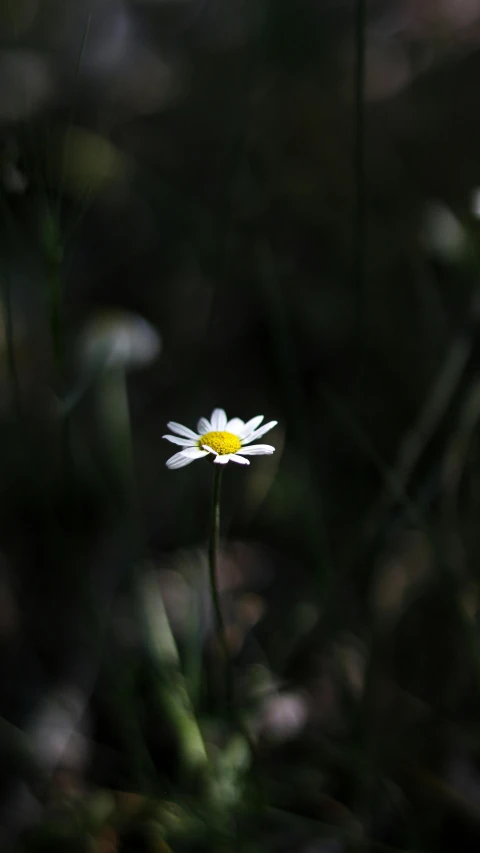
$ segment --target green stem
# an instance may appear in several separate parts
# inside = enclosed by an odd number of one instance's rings
[[[214,478],[212,500],[211,523],[209,545],[209,569],[210,591],[214,612],[217,638],[225,660],[227,703],[231,711],[233,702],[233,675],[230,656],[223,617],[220,604],[217,582],[217,564],[219,548],[220,522],[220,500],[222,469],[220,465],[214,465]]]
[[[136,586],[141,615],[141,623],[145,632],[147,648],[153,664],[156,677],[156,697],[176,734],[179,749],[180,767],[182,774],[189,779],[203,775],[208,765],[207,751],[181,669],[179,653],[165,608],[158,580],[154,570],[144,566],[143,572],[139,573]]]

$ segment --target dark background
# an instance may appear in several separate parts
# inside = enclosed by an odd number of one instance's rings
[[[0,824],[2,849],[124,851],[239,850],[338,853],[349,850],[459,851],[480,849],[479,421],[480,13],[476,0],[84,0],[0,0],[0,265],[2,296],[0,351]],[[223,707],[222,660],[212,621],[205,564],[212,472],[203,460],[177,472],[164,467],[174,448],[162,440],[169,419],[194,427],[218,405],[246,420],[260,413],[280,423],[264,440],[276,445],[274,456],[253,458],[249,469],[228,465],[224,478],[219,582],[235,674],[238,718],[232,722]],[[168,702],[185,688],[212,762],[208,784],[182,769],[182,724]],[[152,636],[145,599],[158,614],[163,600],[181,657],[170,671]],[[103,368],[112,345],[122,352],[121,369]],[[101,334],[93,361],[85,355],[86,342]]]

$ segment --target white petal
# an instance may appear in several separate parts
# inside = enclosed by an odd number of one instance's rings
[[[195,446],[196,442],[192,439],[182,438],[175,436],[165,435],[161,437],[173,443],[186,447],[191,447]]]
[[[167,460],[166,465],[171,469],[175,469],[183,467],[191,463],[196,459],[209,455],[207,453],[196,448],[189,448],[184,450],[183,450],[171,457]]]
[[[231,454],[226,454],[220,455],[219,453],[214,460],[214,463],[224,465],[228,463],[231,457]]]
[[[224,431],[227,423],[227,417],[225,411],[222,409],[215,409],[212,414],[211,421],[212,431]]]
[[[193,448],[186,448],[182,451],[183,455],[191,459],[198,459],[207,456],[208,452],[197,447]]]
[[[245,436],[247,436],[256,429],[263,420],[265,416],[260,415],[251,419],[251,420],[244,424],[244,426],[239,437],[242,438]]]
[[[278,421],[273,421],[266,424],[242,438],[242,445],[251,443],[253,441],[262,436],[271,429],[277,425]]]
[[[198,422],[197,426],[198,434],[203,435],[212,431],[212,427],[208,419],[202,417]]]
[[[200,437],[188,428],[182,425],[175,422],[170,422],[166,425],[173,432],[183,437],[192,439],[196,439]]]
[[[231,454],[230,457],[231,461],[233,461],[243,465],[248,465],[250,464],[248,460],[237,454]]]
[[[242,456],[251,455],[268,455],[272,454],[275,450],[274,446],[258,444],[260,445],[253,445],[241,448],[237,453]]]
[[[174,470],[185,466],[189,464],[194,461],[194,460],[186,456],[183,452],[179,452],[174,455],[167,460],[166,464],[168,468]]]
[[[226,425],[225,430],[234,434],[240,435],[240,431],[244,429],[245,425],[243,420],[239,418],[234,418],[228,421]]]
[[[214,449],[209,446],[205,444],[202,444],[202,448],[208,452],[209,453],[215,455],[217,455],[217,453]]]

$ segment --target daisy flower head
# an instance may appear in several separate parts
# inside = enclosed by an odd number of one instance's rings
[[[246,422],[238,418],[228,420],[224,409],[214,409],[210,419],[200,418],[195,432],[184,426],[175,422],[169,422],[167,426],[176,435],[164,435],[163,438],[183,448],[167,460],[166,464],[169,469],[181,468],[200,458],[209,457],[215,464],[224,465],[231,461],[244,465],[250,464],[246,456],[257,455],[271,455],[275,449],[272,445],[258,444],[252,446],[252,442],[261,437],[276,425],[276,420],[260,426],[265,416],[259,415]]]

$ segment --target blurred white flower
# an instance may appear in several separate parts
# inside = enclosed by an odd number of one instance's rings
[[[28,179],[24,173],[12,162],[6,162],[3,167],[2,180],[5,189],[8,194],[17,195],[21,195],[25,193],[28,187]]]
[[[288,740],[297,736],[307,723],[309,712],[306,697],[299,693],[280,693],[271,697],[267,701],[263,717],[263,730],[270,739],[277,740]]]
[[[461,223],[448,207],[441,203],[436,202],[429,205],[425,212],[422,231],[423,239],[427,249],[445,261],[454,261],[462,255],[466,247],[466,236]]]
[[[470,206],[472,215],[477,219],[480,218],[480,187],[475,187],[471,193]]]
[[[98,314],[87,326],[82,337],[80,349],[82,358],[86,364],[92,367],[118,368],[129,369],[142,367],[152,362],[160,352],[161,346],[161,340],[159,334],[147,320],[137,314],[115,310]]]
[[[212,455],[214,463],[223,464],[233,461],[239,464],[248,465],[249,461],[243,457],[250,455],[271,455],[275,450],[274,446],[261,444],[249,446],[254,441],[262,436],[276,425],[278,421],[272,421],[260,427],[264,415],[256,416],[246,423],[238,417],[228,420],[224,409],[215,409],[210,420],[203,418],[199,420],[196,433],[184,426],[175,422],[169,422],[167,426],[177,435],[166,435],[162,437],[175,444],[181,445],[183,449],[167,460],[167,467],[174,469],[183,467],[198,459]]]
[[[87,721],[85,695],[73,685],[66,684],[53,691],[43,700],[28,728],[28,732],[32,748],[46,771],[51,773],[60,765],[79,770],[83,768],[88,758],[89,751],[85,728]]]

